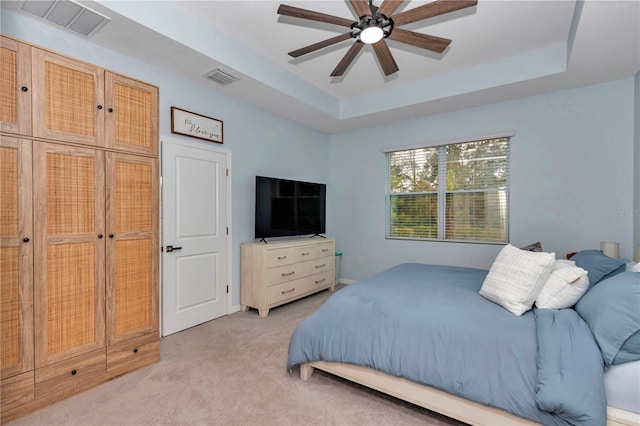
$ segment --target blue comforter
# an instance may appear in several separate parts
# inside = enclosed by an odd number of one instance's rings
[[[604,425],[606,421],[606,402],[604,394],[602,357],[588,327],[573,310],[535,310],[518,317],[478,295],[487,271],[470,268],[417,264],[401,264],[349,286],[331,296],[324,304],[297,327],[290,341],[287,370],[291,372],[294,366],[311,361],[322,360],[361,365],[424,384],[548,425]]]

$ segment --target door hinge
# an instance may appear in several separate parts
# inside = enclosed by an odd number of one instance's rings
[[[226,168],[226,175],[228,178],[229,174],[229,170],[230,169]]]
[[[229,235],[229,229],[230,228],[226,227],[226,235]]]
[[[226,292],[228,295],[229,291],[229,287],[227,284],[226,288]]]

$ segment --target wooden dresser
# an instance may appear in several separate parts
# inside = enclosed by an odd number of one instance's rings
[[[1,422],[7,421],[155,361],[159,360],[158,307],[159,239],[158,88],[153,86],[9,37],[0,36],[1,77],[0,82],[0,246],[0,324]]]
[[[290,302],[319,291],[327,289],[334,290],[335,280],[335,262],[334,258],[335,248],[335,239],[303,239],[269,242],[242,243],[241,248],[241,302],[243,312],[252,307],[257,309],[261,317],[266,317],[271,308]]]

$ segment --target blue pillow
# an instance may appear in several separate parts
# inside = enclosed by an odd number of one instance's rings
[[[612,363],[614,365],[637,360],[639,358],[638,354],[640,354],[640,331],[637,332],[628,339],[627,339],[614,359]]]
[[[577,266],[588,271],[588,275],[590,288],[605,278],[609,278],[617,274],[625,271],[627,261],[623,259],[613,258],[606,256],[601,250],[584,250],[575,254],[571,259],[575,262]]]
[[[640,331],[640,272],[623,272],[603,281],[601,285],[591,288],[576,305],[575,309],[589,326],[600,348],[606,367],[618,363],[640,360],[640,347],[637,336]],[[621,351],[620,359],[616,358]]]

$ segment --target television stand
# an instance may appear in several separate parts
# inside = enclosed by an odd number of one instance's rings
[[[259,242],[241,243],[241,311],[246,311],[250,308],[257,309],[260,317],[266,317],[270,309],[296,300],[308,295],[327,289],[334,290],[335,280],[335,238],[325,238],[318,240],[280,240],[265,244]]]

